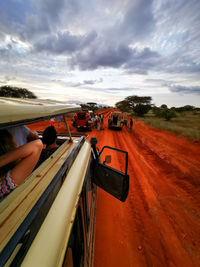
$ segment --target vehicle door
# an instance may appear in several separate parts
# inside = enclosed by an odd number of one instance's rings
[[[92,145],[92,146],[95,159],[94,161],[93,172],[94,170],[93,177],[93,182],[98,186],[103,189],[107,192],[112,195],[116,198],[123,202],[125,201],[128,195],[129,187],[129,175],[127,174],[128,164],[128,152],[122,150],[107,146],[104,146],[100,153],[95,152],[95,144]],[[124,167],[124,171],[118,169],[112,166],[108,166],[109,162],[110,163],[107,159],[108,155],[107,154],[114,153],[119,153],[120,157],[124,156],[124,162],[122,166],[123,169]],[[103,154],[104,150],[107,150],[106,155],[105,159],[102,164],[100,158],[102,154]]]

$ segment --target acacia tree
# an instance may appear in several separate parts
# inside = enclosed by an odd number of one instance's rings
[[[33,99],[37,98],[35,94],[28,90],[29,89],[22,88],[11,86],[1,86],[0,89],[0,96],[2,97],[25,98],[35,98]]]
[[[167,109],[168,108],[166,104],[163,104],[159,107],[162,109]]]
[[[116,108],[120,109],[122,112],[130,112],[130,109],[129,104],[127,100],[122,100],[124,101],[120,101],[115,104]]]
[[[91,111],[92,110],[94,112],[98,109],[97,104],[98,103],[92,102],[88,102],[87,105]]]
[[[152,98],[149,96],[139,96],[133,95],[135,96],[129,96],[127,97],[122,101],[116,103],[116,108],[117,106],[120,110],[125,111],[125,109],[126,109],[133,112],[137,115],[140,116],[144,116],[151,108],[151,102]]]

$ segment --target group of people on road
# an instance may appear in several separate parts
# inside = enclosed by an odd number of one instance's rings
[[[24,126],[18,126],[7,129],[0,130],[0,199],[7,195],[12,191],[26,179],[36,167],[37,167],[53,153],[58,147],[56,142],[57,138],[57,132],[54,126],[52,125],[48,127],[44,130],[42,140],[39,139],[37,132],[30,131],[29,128],[23,125]]]
[[[95,116],[96,122],[96,126],[97,130],[105,129],[103,127],[104,118],[104,114],[102,113],[100,114],[96,114]],[[132,132],[133,125],[133,121],[132,117],[130,117],[129,124],[130,132]],[[128,121],[126,120],[124,124],[124,125],[128,126]]]
[[[100,114],[96,114],[95,116],[96,126],[97,130],[105,129],[103,127],[104,118],[104,114],[102,113]]]

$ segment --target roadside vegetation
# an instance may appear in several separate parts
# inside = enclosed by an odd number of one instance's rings
[[[192,139],[196,141],[200,141],[200,109],[193,106],[188,105],[180,107],[174,107],[168,108],[166,104],[164,104],[159,107],[151,104],[151,97],[145,96],[146,97],[130,96],[121,101],[116,103],[116,107],[123,112],[128,112],[133,115],[136,119],[142,121],[148,125],[152,127],[161,129],[169,131],[178,135]]]
[[[152,112],[151,110],[145,117],[139,117],[133,116],[138,120],[142,121],[146,124],[154,128],[157,128],[169,131],[175,134],[192,139],[196,141],[200,141],[200,111],[192,112],[194,111],[186,111],[182,113],[176,113],[176,117],[168,121],[163,118],[156,117]]]

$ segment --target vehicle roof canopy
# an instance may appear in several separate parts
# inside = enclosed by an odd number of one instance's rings
[[[16,125],[26,124],[34,122],[39,121],[53,117],[57,115],[62,115],[81,110],[80,106],[73,104],[66,104],[63,102],[59,102],[52,100],[31,99],[9,98],[0,97],[0,128],[5,128]]]

